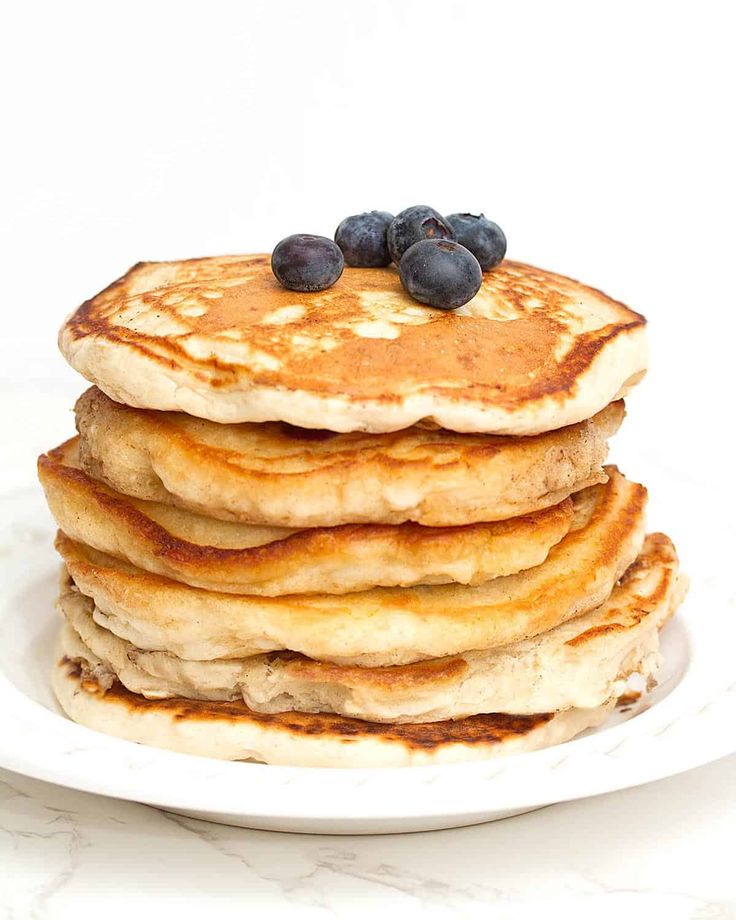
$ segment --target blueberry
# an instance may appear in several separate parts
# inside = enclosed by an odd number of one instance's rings
[[[398,214],[391,223],[387,232],[387,240],[389,252],[394,263],[398,265],[407,249],[418,241],[426,239],[455,239],[454,232],[451,227],[439,213],[430,207],[421,205],[408,208]]]
[[[272,271],[281,284],[286,288],[297,291],[320,291],[333,285],[342,274],[344,266],[343,254],[335,242],[325,237],[308,234],[294,234],[280,241],[273,251],[271,262]]]
[[[335,233],[335,240],[343,254],[347,265],[355,267],[378,267],[387,266],[391,262],[386,239],[386,231],[394,216],[386,212],[372,211],[345,218],[339,225]]]
[[[506,254],[507,244],[506,237],[499,226],[486,218],[483,214],[475,215],[463,213],[449,215],[446,219],[454,231],[456,240],[473,253],[484,271],[491,269],[500,263]]]
[[[408,293],[417,300],[430,306],[448,310],[457,308],[471,300],[479,290],[482,280],[482,270],[476,258],[468,249],[454,241],[439,239],[430,239],[417,242],[405,252],[399,267],[401,282]]]

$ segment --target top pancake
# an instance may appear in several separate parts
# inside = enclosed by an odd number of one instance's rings
[[[396,269],[347,269],[334,287],[319,293],[297,293],[281,287],[272,274],[267,255],[205,258],[180,262],[142,263],[77,310],[60,330],[60,348],[71,365],[115,400],[135,407],[178,411],[219,422],[282,421],[305,428],[379,432],[395,431],[426,420],[453,431],[524,435],[551,430],[586,419],[629,390],[643,375],[647,362],[644,318],[598,291],[570,279],[509,260],[484,275],[483,286],[471,302],[452,314],[422,306],[403,292]]]

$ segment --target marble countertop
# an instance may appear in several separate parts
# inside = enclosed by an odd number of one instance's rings
[[[241,919],[253,907],[276,918],[372,917],[377,909],[394,910],[403,917],[595,918],[599,920],[646,917],[673,920],[725,920],[736,917],[736,879],[732,865],[736,803],[736,759],[735,755],[686,774],[638,788],[548,808],[516,818],[469,828],[398,836],[338,837],[283,834],[221,826],[168,814],[146,806],[75,792],[0,771],[0,915],[4,920],[148,917],[165,907],[182,920],[209,916]]]

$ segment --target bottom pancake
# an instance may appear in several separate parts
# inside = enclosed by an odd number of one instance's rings
[[[147,700],[123,688],[118,682],[105,691],[93,678],[84,675],[84,664],[60,654],[52,675],[53,689],[62,708],[72,720],[89,728],[130,741],[205,757],[307,767],[391,767],[472,761],[539,749],[569,740],[586,729],[602,724],[616,703],[612,700],[595,709],[574,709],[559,713],[528,716],[480,715],[460,720],[418,724],[389,725],[326,714],[287,713],[267,714],[252,712],[242,701],[212,702],[185,699]]]

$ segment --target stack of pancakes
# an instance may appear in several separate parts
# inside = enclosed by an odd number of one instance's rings
[[[288,292],[273,279],[266,255],[141,264],[73,313],[62,329],[59,345],[69,362],[94,384],[76,403],[77,437],[39,458],[39,474],[59,530],[56,546],[65,564],[59,603],[64,622],[53,687],[65,712],[82,724],[135,741],[207,756],[293,765],[342,766],[400,765],[478,759],[557,743],[605,720],[635,674],[651,682],[660,664],[659,632],[686,590],[670,539],[645,532],[646,489],[605,464],[608,440],[624,419],[623,397],[647,369],[643,317],[571,279],[508,261],[487,275],[475,300],[452,314],[421,306],[404,294],[395,269],[347,269],[334,288],[315,294]]]

